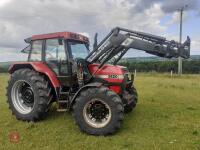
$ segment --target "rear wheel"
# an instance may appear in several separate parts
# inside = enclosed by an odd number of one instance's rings
[[[8,99],[7,101],[12,112],[16,117],[17,119],[27,121],[35,121],[43,119],[47,114],[48,106],[50,102],[52,97],[51,94],[51,88],[48,87],[48,82],[40,75],[34,71],[29,69],[22,69],[15,71],[11,76],[11,78],[8,83],[7,91],[7,95]]]
[[[91,88],[81,92],[80,96],[77,98],[75,103],[73,107],[73,114],[76,122],[80,129],[84,132],[94,135],[103,135],[112,134],[116,132],[120,127],[123,119],[123,109],[124,111],[123,105],[119,96],[112,91],[106,88],[102,87],[100,89],[96,88]]]

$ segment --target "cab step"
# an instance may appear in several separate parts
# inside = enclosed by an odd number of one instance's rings
[[[60,112],[66,112],[68,109],[69,101],[67,100],[59,100],[58,102],[58,106],[57,111]]]
[[[57,112],[67,112],[69,110],[67,109],[63,109],[59,108],[58,107]]]

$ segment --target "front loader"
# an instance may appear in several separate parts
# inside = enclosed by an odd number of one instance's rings
[[[133,76],[129,79],[128,72],[126,67],[116,65],[118,61],[122,58],[129,49],[138,49],[157,56],[169,58],[178,57],[189,58],[190,52],[190,40],[189,36],[183,44],[173,41],[169,41],[162,37],[141,32],[134,31],[122,28],[116,27],[98,44],[96,39],[94,44],[93,51],[89,52],[89,39],[82,35],[70,32],[62,32],[38,35],[25,39],[25,42],[30,44],[21,52],[28,53],[28,61],[24,62],[16,63],[10,66],[9,71],[11,77],[8,83],[7,94],[9,107],[17,119],[25,121],[37,121],[45,118],[52,103],[55,102],[58,104],[58,111],[71,111],[75,119],[76,123],[83,132],[94,135],[106,135],[115,133],[120,127],[125,113],[132,111],[136,105],[138,100],[138,96],[133,81]]]

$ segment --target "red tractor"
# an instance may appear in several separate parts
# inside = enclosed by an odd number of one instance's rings
[[[29,44],[22,52],[28,53],[28,61],[24,62],[16,63],[10,66],[9,71],[11,77],[8,83],[7,94],[9,107],[17,119],[25,121],[37,121],[46,117],[50,106],[52,102],[57,102],[58,106],[58,111],[71,111],[79,128],[86,133],[94,135],[105,135],[115,133],[120,127],[124,116],[124,112],[131,112],[136,105],[138,100],[137,92],[133,84],[133,76],[130,78],[126,67],[119,66],[115,65],[130,48],[142,50],[148,53],[167,58],[178,57],[188,58],[190,51],[190,37],[182,44],[174,41],[169,41],[162,37],[145,33],[130,30],[122,28],[116,27],[97,45],[97,34],[95,37],[93,51],[89,52],[89,41],[87,37],[76,33],[68,32],[62,32],[38,35],[25,39],[25,42]]]

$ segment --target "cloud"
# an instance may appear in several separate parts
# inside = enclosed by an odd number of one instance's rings
[[[172,13],[176,11],[182,7],[186,5],[188,5],[187,10],[198,10],[199,6],[199,4],[198,0],[139,0],[133,1],[135,0],[128,0],[132,3],[136,3],[135,4],[138,10],[142,11],[150,7],[156,3],[161,5],[162,10],[167,13]]]
[[[169,20],[166,24],[166,25],[179,24],[180,24],[180,12],[177,11],[173,13],[171,19],[172,20]],[[183,23],[184,22],[188,19],[188,15],[185,11],[182,19],[183,19]]]
[[[181,7],[185,7],[183,6],[187,5],[189,6],[185,9],[188,10],[197,10],[199,8],[199,4],[198,0],[175,0],[177,1],[173,0],[168,0],[166,1],[162,1],[162,8],[165,12],[170,13],[174,12],[181,8]]]
[[[16,49],[10,48],[0,47],[0,62],[13,61],[26,61],[28,57],[28,55],[23,53],[20,53],[20,51]]]
[[[1,0],[0,3],[0,7],[2,7],[11,1],[9,0]]]
[[[194,38],[191,42],[191,46],[192,52],[193,52],[200,55],[200,38]]]
[[[24,0],[16,1],[18,0],[13,0],[6,4],[0,10],[0,28],[1,36],[0,45],[4,47],[22,47],[23,43],[23,39],[32,35],[35,34],[60,31],[66,30],[77,32],[86,32],[92,35],[97,31],[101,32],[105,35],[110,29],[116,26],[121,26],[137,30],[156,31],[164,31],[166,27],[159,25],[159,20],[163,17],[163,13],[158,4],[153,5],[147,9],[142,13],[130,13],[134,11],[133,10],[137,11],[136,6],[128,1],[126,0],[110,0],[112,1],[105,0],[101,1],[97,0],[93,0],[93,2],[88,1],[84,0],[80,1],[76,0],[59,0],[55,1],[51,0]]]
[[[97,0],[90,1],[86,0],[21,0],[1,0],[0,5],[0,45],[3,49],[8,48],[12,48],[20,50],[27,45],[22,40],[34,34],[38,34],[62,31],[69,31],[83,33],[92,38],[96,31],[98,32],[101,40],[114,26],[120,26],[131,29],[143,31],[159,35],[165,34],[167,27],[160,22],[166,14],[176,11],[181,6],[187,2],[190,2],[189,10],[193,10],[196,9],[197,0],[170,0],[166,1],[158,0]],[[173,20],[176,21],[176,14]]]

